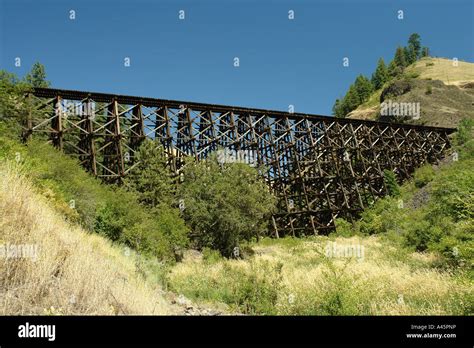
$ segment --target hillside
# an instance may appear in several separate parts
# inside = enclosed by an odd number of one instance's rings
[[[79,227],[67,223],[62,215],[53,210],[45,198],[36,193],[29,180],[19,173],[20,168],[12,164],[0,166],[0,213],[1,239],[12,246],[32,245],[38,247],[32,258],[15,258],[13,253],[1,262],[0,282],[1,314],[71,315],[80,314],[92,315],[135,314],[172,314],[178,312],[164,298],[159,288],[146,282],[137,271],[138,256],[133,254],[126,255],[123,248],[119,248],[103,237],[88,233]]]
[[[458,66],[453,66],[453,61],[448,59],[427,57],[423,58],[406,68],[401,79],[388,82],[380,89],[374,92],[370,97],[368,101],[349,113],[348,117],[352,118],[391,121],[401,121],[432,126],[451,127],[456,127],[463,118],[474,118],[474,63],[458,62]],[[420,109],[420,118],[414,121],[409,118],[399,119],[392,117],[381,117],[381,103],[389,100],[396,102],[402,102],[419,103]]]

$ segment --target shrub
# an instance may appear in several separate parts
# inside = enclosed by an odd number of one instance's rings
[[[429,95],[432,94],[432,87],[429,85],[426,87],[425,94]]]
[[[389,170],[384,170],[384,182],[387,189],[389,195],[395,197],[400,196],[400,189],[394,172]]]
[[[466,219],[474,219],[474,173],[473,169],[474,161],[470,160],[465,162],[458,162],[453,164],[449,170],[440,174],[432,184],[433,208],[434,215],[447,215],[452,217],[454,221],[458,221]]]
[[[282,276],[281,271],[284,264],[280,263],[273,265],[269,262],[251,262],[249,271],[236,267],[232,267],[228,264],[224,264],[224,274],[229,275],[230,286],[230,290],[224,297],[225,302],[235,306],[244,313],[249,314],[277,314],[276,305],[278,298],[278,294],[282,286]]]
[[[433,180],[435,174],[434,170],[431,165],[428,164],[416,170],[414,174],[414,182],[416,187],[420,188],[424,186]]]
[[[386,100],[400,96],[409,92],[412,88],[412,83],[409,78],[402,80],[396,80],[390,83],[382,92],[380,97],[380,101],[381,103],[385,101]]]
[[[474,257],[474,220],[469,220],[453,225],[451,230],[447,233],[443,234],[439,241],[431,246],[432,250],[438,251],[443,257],[441,266],[448,265],[446,266],[453,267],[466,268],[472,272],[472,269]]]
[[[361,213],[361,218],[357,225],[361,233],[368,234],[384,233],[390,230],[397,229],[398,225],[397,219],[399,219],[403,213],[399,207],[397,199],[390,197],[386,197],[379,200],[370,208]]]
[[[204,247],[202,251],[204,261],[210,264],[216,263],[222,259],[222,257],[219,251],[206,247]]]
[[[455,134],[455,143],[458,147],[459,146],[466,144],[468,141],[473,139],[474,121],[474,119],[462,119],[458,126],[458,130]]]
[[[233,255],[234,248],[238,246],[240,241],[250,240],[266,232],[268,225],[268,219],[275,206],[275,200],[269,191],[267,186],[260,177],[256,169],[241,163],[235,163],[219,165],[215,156],[207,160],[189,164],[184,171],[184,182],[178,187],[179,193],[178,198],[184,200],[184,216],[193,233],[193,238],[198,248],[209,247],[219,250],[226,257]]]
[[[337,218],[335,221],[336,232],[334,233],[338,236],[341,236],[348,237],[352,236],[354,233],[353,227],[351,223],[341,218]]]
[[[426,215],[422,215],[421,219],[414,220],[410,220],[409,223],[404,225],[404,232],[405,240],[407,245],[415,248],[416,251],[426,251],[431,243],[435,243],[440,239],[443,232],[439,226],[433,226],[431,222],[427,219]]]
[[[186,247],[188,242],[187,235],[188,231],[177,211],[167,206],[161,206],[160,209],[156,209],[152,215],[153,218],[149,216],[137,223],[124,228],[124,232],[121,238],[122,242],[143,253],[172,261],[180,261],[182,257],[182,250]]]

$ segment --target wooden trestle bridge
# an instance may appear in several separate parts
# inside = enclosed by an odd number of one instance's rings
[[[409,177],[417,167],[427,162],[432,163],[438,161],[449,146],[449,135],[454,129],[350,119],[342,119],[325,116],[170,100],[56,89],[37,88],[27,96],[34,108],[25,124],[24,137],[29,137],[39,133],[47,136],[50,142],[66,153],[75,156],[90,173],[109,182],[118,182],[137,165],[135,154],[142,140],[149,137],[162,144],[167,154],[171,171],[176,175],[183,169],[183,157],[191,156],[199,160],[222,148],[255,152],[258,164],[265,166],[264,176],[278,200],[278,212],[271,218],[275,235],[305,235],[325,232],[333,228],[335,217],[342,217],[350,220],[372,202],[387,193],[384,181],[384,169],[393,170],[400,181]]]

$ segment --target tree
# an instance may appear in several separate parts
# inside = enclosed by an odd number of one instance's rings
[[[371,81],[374,88],[376,90],[380,89],[389,78],[388,71],[384,61],[383,58],[380,58],[377,65],[376,69],[372,77]]]
[[[355,109],[360,105],[360,101],[359,96],[355,87],[354,84],[351,84],[347,93],[344,99],[343,105],[344,115],[346,115],[350,112]]]
[[[429,57],[429,48],[425,46],[425,48],[424,46],[421,52],[421,57]]]
[[[416,61],[421,55],[421,47],[420,36],[418,33],[414,33],[412,34],[411,34],[408,40],[408,45],[409,49],[413,51],[414,55],[414,61]]]
[[[50,84],[46,79],[45,67],[40,63],[36,62],[33,66],[31,70],[25,77],[25,81],[27,82],[34,87],[48,87],[51,85]]]
[[[404,48],[400,46],[398,46],[396,50],[394,58],[394,62],[396,66],[402,68],[402,69],[407,66],[407,65]]]
[[[399,76],[403,73],[403,69],[404,68],[397,66],[394,60],[392,60],[389,65],[387,71],[388,69],[389,78],[394,78]]]
[[[170,175],[171,174],[167,166],[167,159],[163,147],[156,142],[150,139],[145,139],[136,153],[136,160],[140,162],[137,165],[124,180],[125,185],[131,191],[138,193],[140,202],[151,207],[155,207],[162,203],[172,204],[173,198],[173,181]]]
[[[406,60],[406,62],[407,66],[413,63],[417,60],[417,56],[412,46],[406,46],[408,47],[404,47],[404,53]]]
[[[205,161],[189,163],[184,171],[184,181],[178,186],[178,196],[182,201],[184,208],[183,214],[193,233],[194,242],[198,248],[210,247],[219,250],[221,254],[227,257],[235,255],[235,249],[241,241],[251,239],[265,233],[268,227],[268,220],[275,207],[275,199],[264,182],[259,175],[258,170],[243,163],[219,163],[214,155]]]
[[[335,117],[342,118],[344,117],[344,114],[342,112],[342,100],[338,99],[337,98],[334,104],[332,109],[332,113]]]
[[[357,106],[363,103],[368,100],[373,91],[373,87],[372,84],[368,78],[361,74],[356,79],[354,83],[354,87],[358,96],[359,100],[358,104]]]

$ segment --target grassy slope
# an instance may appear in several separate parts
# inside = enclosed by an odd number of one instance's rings
[[[424,58],[406,68],[404,75],[408,77],[416,77],[411,91],[397,98],[391,98],[392,101],[407,102],[420,102],[421,118],[418,122],[426,125],[451,127],[457,125],[461,119],[468,117],[474,118],[474,110],[473,106],[474,98],[474,63],[458,62],[458,66],[454,66],[452,60],[440,58]],[[376,119],[380,108],[380,95],[382,90],[378,90],[371,96],[369,100],[350,113],[348,117],[363,119]],[[426,92],[431,88],[431,93]]]
[[[161,295],[158,288],[145,281],[137,271],[136,263],[140,260],[136,255],[125,256],[123,248],[113,246],[110,241],[97,235],[87,233],[79,227],[67,223],[59,213],[51,208],[45,198],[36,193],[29,180],[20,175],[16,165],[5,165],[0,166],[0,220],[2,244],[36,244],[39,248],[38,260],[34,261],[27,258],[1,258],[0,263],[0,300],[0,314],[172,314],[174,310]]]
[[[420,60],[408,67],[406,72],[411,73],[418,73],[420,79],[426,79],[439,80],[448,85],[453,85],[462,86],[466,83],[470,82],[474,82],[474,64],[469,62],[459,61],[456,67],[451,59],[435,58],[428,57]]]
[[[466,314],[472,311],[472,287],[468,280],[431,267],[436,255],[411,252],[382,237],[321,237],[296,240],[290,239],[274,240],[266,239],[252,246],[256,254],[244,260],[188,260],[175,266],[170,277],[172,287],[194,299],[209,302],[224,302],[236,310],[252,314],[336,315],[413,315]],[[361,245],[364,249],[363,258],[329,258],[324,256],[325,248],[333,242],[340,246]]]

